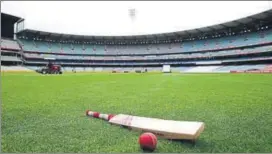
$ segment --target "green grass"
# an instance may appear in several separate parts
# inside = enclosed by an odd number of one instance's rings
[[[185,142],[172,141],[159,138],[156,152],[272,152],[272,75],[258,74],[116,74],[98,73],[90,74],[68,74],[47,76],[31,73],[2,73],[1,77],[2,87],[2,133],[2,152],[80,152],[84,153],[95,152],[141,152],[138,143],[139,132],[130,131],[126,129],[111,125],[101,119],[95,119],[84,116],[86,110],[88,109],[105,113],[118,113],[177,120],[204,121],[206,128],[195,145]]]

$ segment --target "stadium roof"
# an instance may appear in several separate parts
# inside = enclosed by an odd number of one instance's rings
[[[14,23],[22,19],[22,18],[12,15],[4,13],[1,12],[1,20],[11,20],[12,22],[13,23]]]
[[[19,21],[24,19],[21,18],[13,15],[12,15],[1,12],[1,37],[6,38],[13,39],[14,35],[14,24]]]
[[[254,27],[257,25],[255,24],[264,23],[271,23],[272,21],[272,9],[268,10],[251,16],[249,16],[228,22],[223,23],[211,26],[203,27],[194,29],[179,31],[168,33],[153,34],[145,35],[139,35],[117,36],[97,36],[77,35],[69,34],[53,33],[28,29],[26,29],[17,33],[17,34],[22,35],[28,35],[41,36],[58,39],[62,39],[67,40],[72,39],[79,40],[77,39],[90,40],[126,40],[130,39],[132,40],[145,39],[164,38],[183,37],[194,36],[207,33],[211,33],[229,30],[230,29],[234,29],[240,27]]]

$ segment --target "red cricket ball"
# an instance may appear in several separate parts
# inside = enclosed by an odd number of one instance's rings
[[[145,151],[152,152],[156,149],[157,143],[157,137],[152,133],[150,133],[146,132],[148,133],[143,133],[139,138],[139,142],[141,149]]]

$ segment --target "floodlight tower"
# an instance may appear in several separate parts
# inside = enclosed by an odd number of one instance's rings
[[[136,13],[137,13],[135,8],[130,8],[129,10],[128,8],[128,13],[131,23],[132,32],[135,33],[137,33],[136,22]]]
[[[129,15],[133,23],[134,19],[135,21],[136,15],[136,9],[135,8],[131,8],[130,10],[129,8]]]

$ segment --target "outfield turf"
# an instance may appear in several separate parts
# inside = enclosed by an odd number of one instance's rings
[[[171,141],[159,138],[156,152],[272,152],[272,75],[258,74],[112,74],[102,73],[50,75],[45,76],[33,73],[2,73],[1,77],[2,89],[2,127],[1,131],[2,139],[2,152],[80,152],[84,153],[95,152],[141,152],[138,143],[139,132],[132,131],[109,124],[103,120],[86,117],[84,112],[88,109],[105,113],[119,113],[176,120],[204,121],[206,128],[195,145],[185,142]]]

